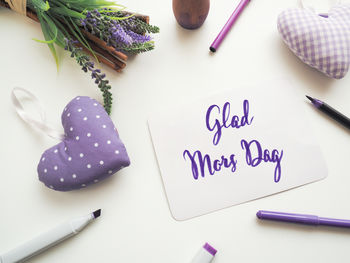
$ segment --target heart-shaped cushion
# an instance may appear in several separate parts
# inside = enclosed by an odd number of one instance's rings
[[[88,97],[81,96],[75,98],[67,105],[62,114],[61,118],[65,133],[63,141],[44,152],[39,162],[38,167],[39,180],[43,182],[46,186],[58,191],[67,191],[81,188],[98,182],[108,177],[124,167],[128,166],[130,162],[124,145],[120,139],[116,129],[112,121],[100,103],[93,99]]]
[[[334,78],[339,79],[345,76],[349,68],[350,58],[350,5],[344,4],[334,6],[327,15],[319,15],[311,10],[298,8],[288,9],[282,12],[278,18],[278,29],[284,41],[294,53],[297,56],[304,62],[322,72],[328,76]]]

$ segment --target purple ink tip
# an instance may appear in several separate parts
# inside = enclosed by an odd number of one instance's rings
[[[206,244],[202,247],[207,251],[212,255],[215,256],[215,255],[217,252],[217,250],[207,243],[204,243]]]
[[[312,103],[316,108],[320,108],[323,104],[323,102],[317,99],[315,99],[311,97],[306,95],[306,96]]]
[[[323,102],[319,100],[315,99],[314,98],[313,104],[315,107],[320,108],[323,104]]]

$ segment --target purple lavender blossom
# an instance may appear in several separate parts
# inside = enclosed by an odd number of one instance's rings
[[[119,21],[113,20],[107,17],[101,15],[98,10],[94,10],[86,12],[86,18],[80,20],[80,24],[87,30],[94,34],[98,34],[100,36],[109,44],[117,48],[123,46],[131,46],[133,43],[140,44],[150,41],[151,39],[150,35],[139,34],[131,30],[135,27],[134,20],[136,19],[133,17],[125,20]]]
[[[65,44],[65,49],[71,52],[71,57],[74,57],[77,63],[81,66],[83,71],[86,72],[90,71],[92,79],[95,79],[95,82],[98,86],[101,91],[102,91],[104,100],[104,106],[108,114],[110,114],[111,110],[112,100],[112,95],[110,91],[111,87],[112,86],[108,85],[109,81],[104,79],[106,76],[103,72],[102,74],[100,69],[96,69],[94,68],[94,64],[87,55],[82,52],[80,47],[76,47],[77,41],[75,40],[64,38]]]
[[[133,42],[139,43],[143,43],[147,42],[151,40],[151,36],[147,35],[144,35],[138,34],[130,30],[128,30],[126,31],[128,35],[132,38]]]
[[[127,34],[127,33],[119,24],[114,21],[112,22],[113,26],[113,27],[110,28],[111,36],[110,38],[118,43],[118,42],[122,44],[129,45],[131,45],[133,42],[133,38]]]
[[[147,51],[153,49],[153,42],[151,42],[151,37],[146,33],[154,33],[159,31],[158,27],[154,27],[135,17],[123,17],[126,15],[119,12],[109,12],[105,13],[106,9],[100,9],[100,11],[95,9],[91,11],[86,11],[84,19],[80,19],[80,26],[85,27],[83,28],[107,43],[107,45],[112,46],[117,50],[128,52],[133,54]],[[119,18],[121,19],[116,20],[112,17]]]

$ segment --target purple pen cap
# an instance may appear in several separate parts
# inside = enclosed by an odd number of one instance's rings
[[[210,245],[211,244],[205,243],[203,247],[204,249],[212,255],[213,255],[214,257],[217,252],[217,250]]]

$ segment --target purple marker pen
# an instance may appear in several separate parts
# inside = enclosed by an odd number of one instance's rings
[[[330,106],[324,102],[320,100],[313,98],[309,96],[306,96],[312,103],[317,109],[323,112],[338,122],[343,125],[347,128],[350,129],[350,120],[349,118]]]
[[[209,49],[213,52],[217,52],[216,51],[227,34],[243,10],[250,1],[251,0],[241,0],[240,2],[230,17],[214,41],[211,45]]]
[[[337,227],[350,228],[350,220],[319,217],[315,215],[301,214],[290,213],[278,212],[259,210],[256,215],[259,219],[263,219],[277,221],[288,222],[293,223],[297,223],[309,225],[313,225],[318,226],[316,225],[332,226]]]
[[[192,263],[210,263],[213,259],[217,251],[216,249],[211,246],[207,243],[204,244],[204,245],[198,252],[194,258],[191,262]]]

